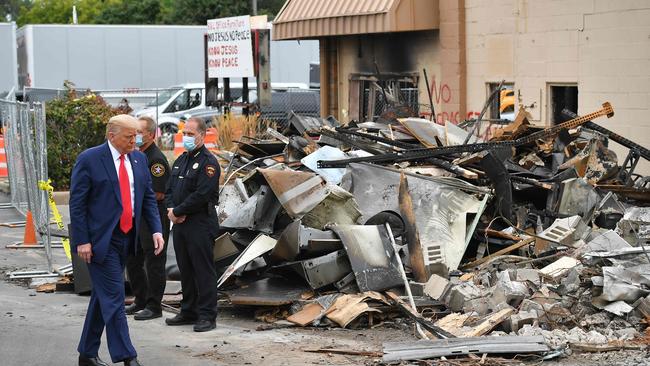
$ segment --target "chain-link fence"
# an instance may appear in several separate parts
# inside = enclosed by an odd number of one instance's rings
[[[51,255],[51,238],[49,232],[49,208],[48,196],[46,191],[39,189],[39,182],[48,180],[45,108],[42,103],[26,103],[0,100],[0,119],[5,139],[5,151],[7,160],[12,204],[20,213],[27,216],[28,211],[32,213],[35,227],[42,239],[47,255],[49,272],[52,272]]]
[[[369,121],[375,121],[388,109],[392,106],[406,106],[415,115],[419,115],[419,92],[417,88],[402,88],[397,91],[395,90],[384,91],[377,88],[366,88],[363,92],[363,98],[362,105],[364,113],[364,120]],[[386,91],[386,99],[384,93]]]

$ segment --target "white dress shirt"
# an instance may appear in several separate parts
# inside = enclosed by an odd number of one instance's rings
[[[134,186],[134,178],[131,163],[128,154],[125,154],[124,163],[127,173],[129,181],[131,200],[131,206],[133,218],[135,216],[135,212],[134,203],[135,199]],[[108,143],[112,156],[116,171],[117,172],[118,182],[119,183],[120,156],[121,155],[115,147],[109,141]]]

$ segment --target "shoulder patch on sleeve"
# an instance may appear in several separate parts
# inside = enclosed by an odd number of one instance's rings
[[[155,177],[162,177],[165,173],[165,168],[163,164],[159,163],[156,163],[152,165],[150,169],[151,170],[151,174]]]
[[[216,171],[216,167],[213,165],[208,164],[205,169],[206,173],[207,176],[211,178],[212,177],[215,175]]]

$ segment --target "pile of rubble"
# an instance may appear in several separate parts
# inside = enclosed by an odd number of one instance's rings
[[[480,119],[461,127],[449,123],[441,125],[419,118],[383,118],[378,122],[349,122],[345,127],[335,120],[293,115],[284,131],[266,130],[263,136],[238,142],[236,151],[219,154],[224,170],[219,212],[222,234],[216,241],[214,256],[221,275],[218,285],[231,304],[275,307],[272,320],[284,325],[359,327],[386,321],[401,313],[414,320],[420,337],[439,340],[384,344],[384,362],[473,353],[541,353],[548,358],[566,354],[569,347],[586,351],[645,347],[648,339],[640,337],[650,318],[650,207],[650,180],[633,172],[640,158],[650,160],[648,150],[590,121],[601,116],[613,116],[612,107],[606,103],[601,110],[580,118],[566,110],[569,120],[546,130],[532,126],[523,108],[513,122],[496,129],[481,127]],[[611,139],[631,151],[621,167],[608,145]]]

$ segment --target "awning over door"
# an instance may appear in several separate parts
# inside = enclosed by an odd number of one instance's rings
[[[312,38],[358,34],[397,32],[439,29],[439,0],[287,0],[273,24],[273,40],[279,40]]]

